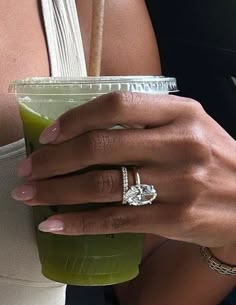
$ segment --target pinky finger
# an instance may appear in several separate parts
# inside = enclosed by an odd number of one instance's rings
[[[153,222],[158,223],[158,219],[154,218],[154,215],[160,214],[160,218],[163,217],[163,208],[161,204],[154,204],[149,206],[137,207],[126,206],[105,208],[95,211],[91,211],[61,214],[52,216],[40,224],[38,228],[43,232],[49,232],[54,234],[75,236],[82,235],[113,234],[118,233],[153,233],[153,227],[157,229]],[[153,212],[160,209],[160,213]]]

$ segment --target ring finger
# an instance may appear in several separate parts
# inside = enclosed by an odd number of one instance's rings
[[[94,170],[78,175],[65,176],[41,181],[37,181],[31,182],[14,190],[12,194],[14,199],[23,201],[30,205],[55,205],[76,204],[91,203],[122,202],[123,186],[122,170]],[[178,200],[182,195],[181,188],[181,179],[174,173],[166,173],[154,168],[145,167],[138,169],[141,179],[141,183],[145,184],[152,185],[158,190],[158,201],[165,202],[170,202]],[[134,185],[135,184],[133,172],[128,170],[129,180],[129,186]]]

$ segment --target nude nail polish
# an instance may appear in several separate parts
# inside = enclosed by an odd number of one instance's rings
[[[64,227],[64,223],[62,221],[58,220],[47,220],[43,222],[38,226],[38,229],[43,232],[54,232],[63,231]]]
[[[60,130],[59,129],[59,122],[57,121],[43,131],[40,136],[39,138],[39,142],[42,144],[48,144],[53,142],[58,138]]]
[[[25,201],[32,200],[36,194],[36,190],[34,186],[30,185],[23,185],[13,190],[11,196],[12,194],[13,199],[17,200],[18,201]]]

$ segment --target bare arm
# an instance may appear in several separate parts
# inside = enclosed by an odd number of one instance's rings
[[[161,74],[159,55],[154,33],[144,0],[108,0],[106,3],[105,18],[104,43],[102,65],[102,75],[157,75]],[[89,56],[90,38],[89,34],[91,30],[92,0],[83,1],[77,0],[78,10],[82,28],[82,33],[85,49],[87,64],[89,64]]]
[[[172,305],[172,304],[179,305],[218,305],[233,288],[236,284],[235,277],[221,275],[209,269],[206,263],[201,260],[198,246],[180,242],[169,241],[155,252],[142,264],[140,276],[125,287],[120,286],[116,288],[118,294],[122,305],[129,305],[133,304],[140,305],[155,305],[159,304]],[[228,253],[217,253],[220,258],[230,264],[236,264],[236,251],[230,248]]]

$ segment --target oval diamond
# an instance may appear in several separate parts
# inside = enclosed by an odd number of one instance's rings
[[[150,204],[154,201],[157,196],[157,192],[154,187],[153,185],[139,184],[140,185],[135,185],[130,188],[125,195],[125,199],[128,204],[131,205],[138,206]]]

